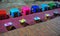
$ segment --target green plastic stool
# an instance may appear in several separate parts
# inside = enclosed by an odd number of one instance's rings
[[[47,4],[50,6],[50,9],[54,9],[56,5],[54,2],[51,2]]]

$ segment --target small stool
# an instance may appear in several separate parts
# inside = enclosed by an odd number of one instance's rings
[[[13,23],[11,22],[7,22],[9,23],[5,23],[4,25],[8,31],[10,31],[16,29],[13,25]]]
[[[23,6],[21,9],[22,13],[21,11],[22,15],[28,15],[32,12],[30,12],[30,7],[28,6]]]
[[[39,6],[43,9],[41,10],[44,11],[48,10],[48,6],[50,5],[47,4],[42,4]]]
[[[6,10],[1,9],[0,12],[0,20],[8,19],[9,17],[7,14]]]
[[[53,13],[55,17],[58,16],[60,16],[59,12],[55,12]]]
[[[40,18],[41,17],[34,17],[34,21],[37,23],[42,22]]]
[[[31,8],[31,13],[35,13],[40,12],[41,9],[40,9],[38,5],[32,5]]]
[[[60,8],[60,3],[59,2],[55,2],[56,6],[56,8]]]
[[[17,8],[11,8],[10,11],[11,18],[12,16],[13,18],[21,16],[21,13],[19,9]]]
[[[55,9],[56,5],[54,2],[51,2],[47,4],[50,6],[50,9]]]
[[[28,22],[27,24],[25,19],[22,19],[18,21],[22,24],[21,25],[25,26],[24,27],[29,25]]]
[[[47,20],[51,19],[51,15],[49,14],[45,14],[45,20]]]

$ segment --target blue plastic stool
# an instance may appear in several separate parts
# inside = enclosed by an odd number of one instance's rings
[[[36,16],[35,18],[34,16],[34,20],[40,20],[40,17]]]
[[[48,10],[49,6],[48,4],[42,4],[41,3],[40,8],[42,8],[42,11]]]
[[[10,12],[11,17],[16,17],[20,16],[20,12],[18,8],[12,8],[11,7]]]
[[[42,22],[41,18],[37,16],[35,18],[34,16],[34,21],[37,23]]]
[[[40,12],[40,9],[38,5],[32,5],[31,8],[31,12],[33,13]]]

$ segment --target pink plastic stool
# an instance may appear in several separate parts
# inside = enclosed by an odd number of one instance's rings
[[[30,14],[30,7],[26,6],[24,6],[20,9],[22,10],[22,15],[26,15]]]

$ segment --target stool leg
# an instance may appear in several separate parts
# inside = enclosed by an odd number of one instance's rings
[[[49,6],[48,9],[49,10],[51,10]]]
[[[33,14],[33,11],[31,9],[31,14]]]
[[[5,19],[8,19],[9,17],[10,16],[6,15]]]
[[[42,9],[40,7],[40,12],[42,12]]]
[[[36,23],[38,23],[42,22],[42,20],[35,20]]]
[[[53,9],[57,8],[55,7],[57,6],[53,6]]]
[[[0,18],[0,20],[3,20],[4,18],[3,14]]]
[[[59,12],[58,14],[56,14],[54,13],[55,18],[56,16],[60,16]]]
[[[59,7],[60,9],[60,4]]]
[[[49,16],[47,17],[45,17],[45,21],[50,20],[52,18]]]
[[[45,7],[45,11],[49,10],[48,9],[48,7]]]
[[[25,27],[29,25],[30,24],[23,22],[25,23],[21,23],[21,25],[23,25]]]

